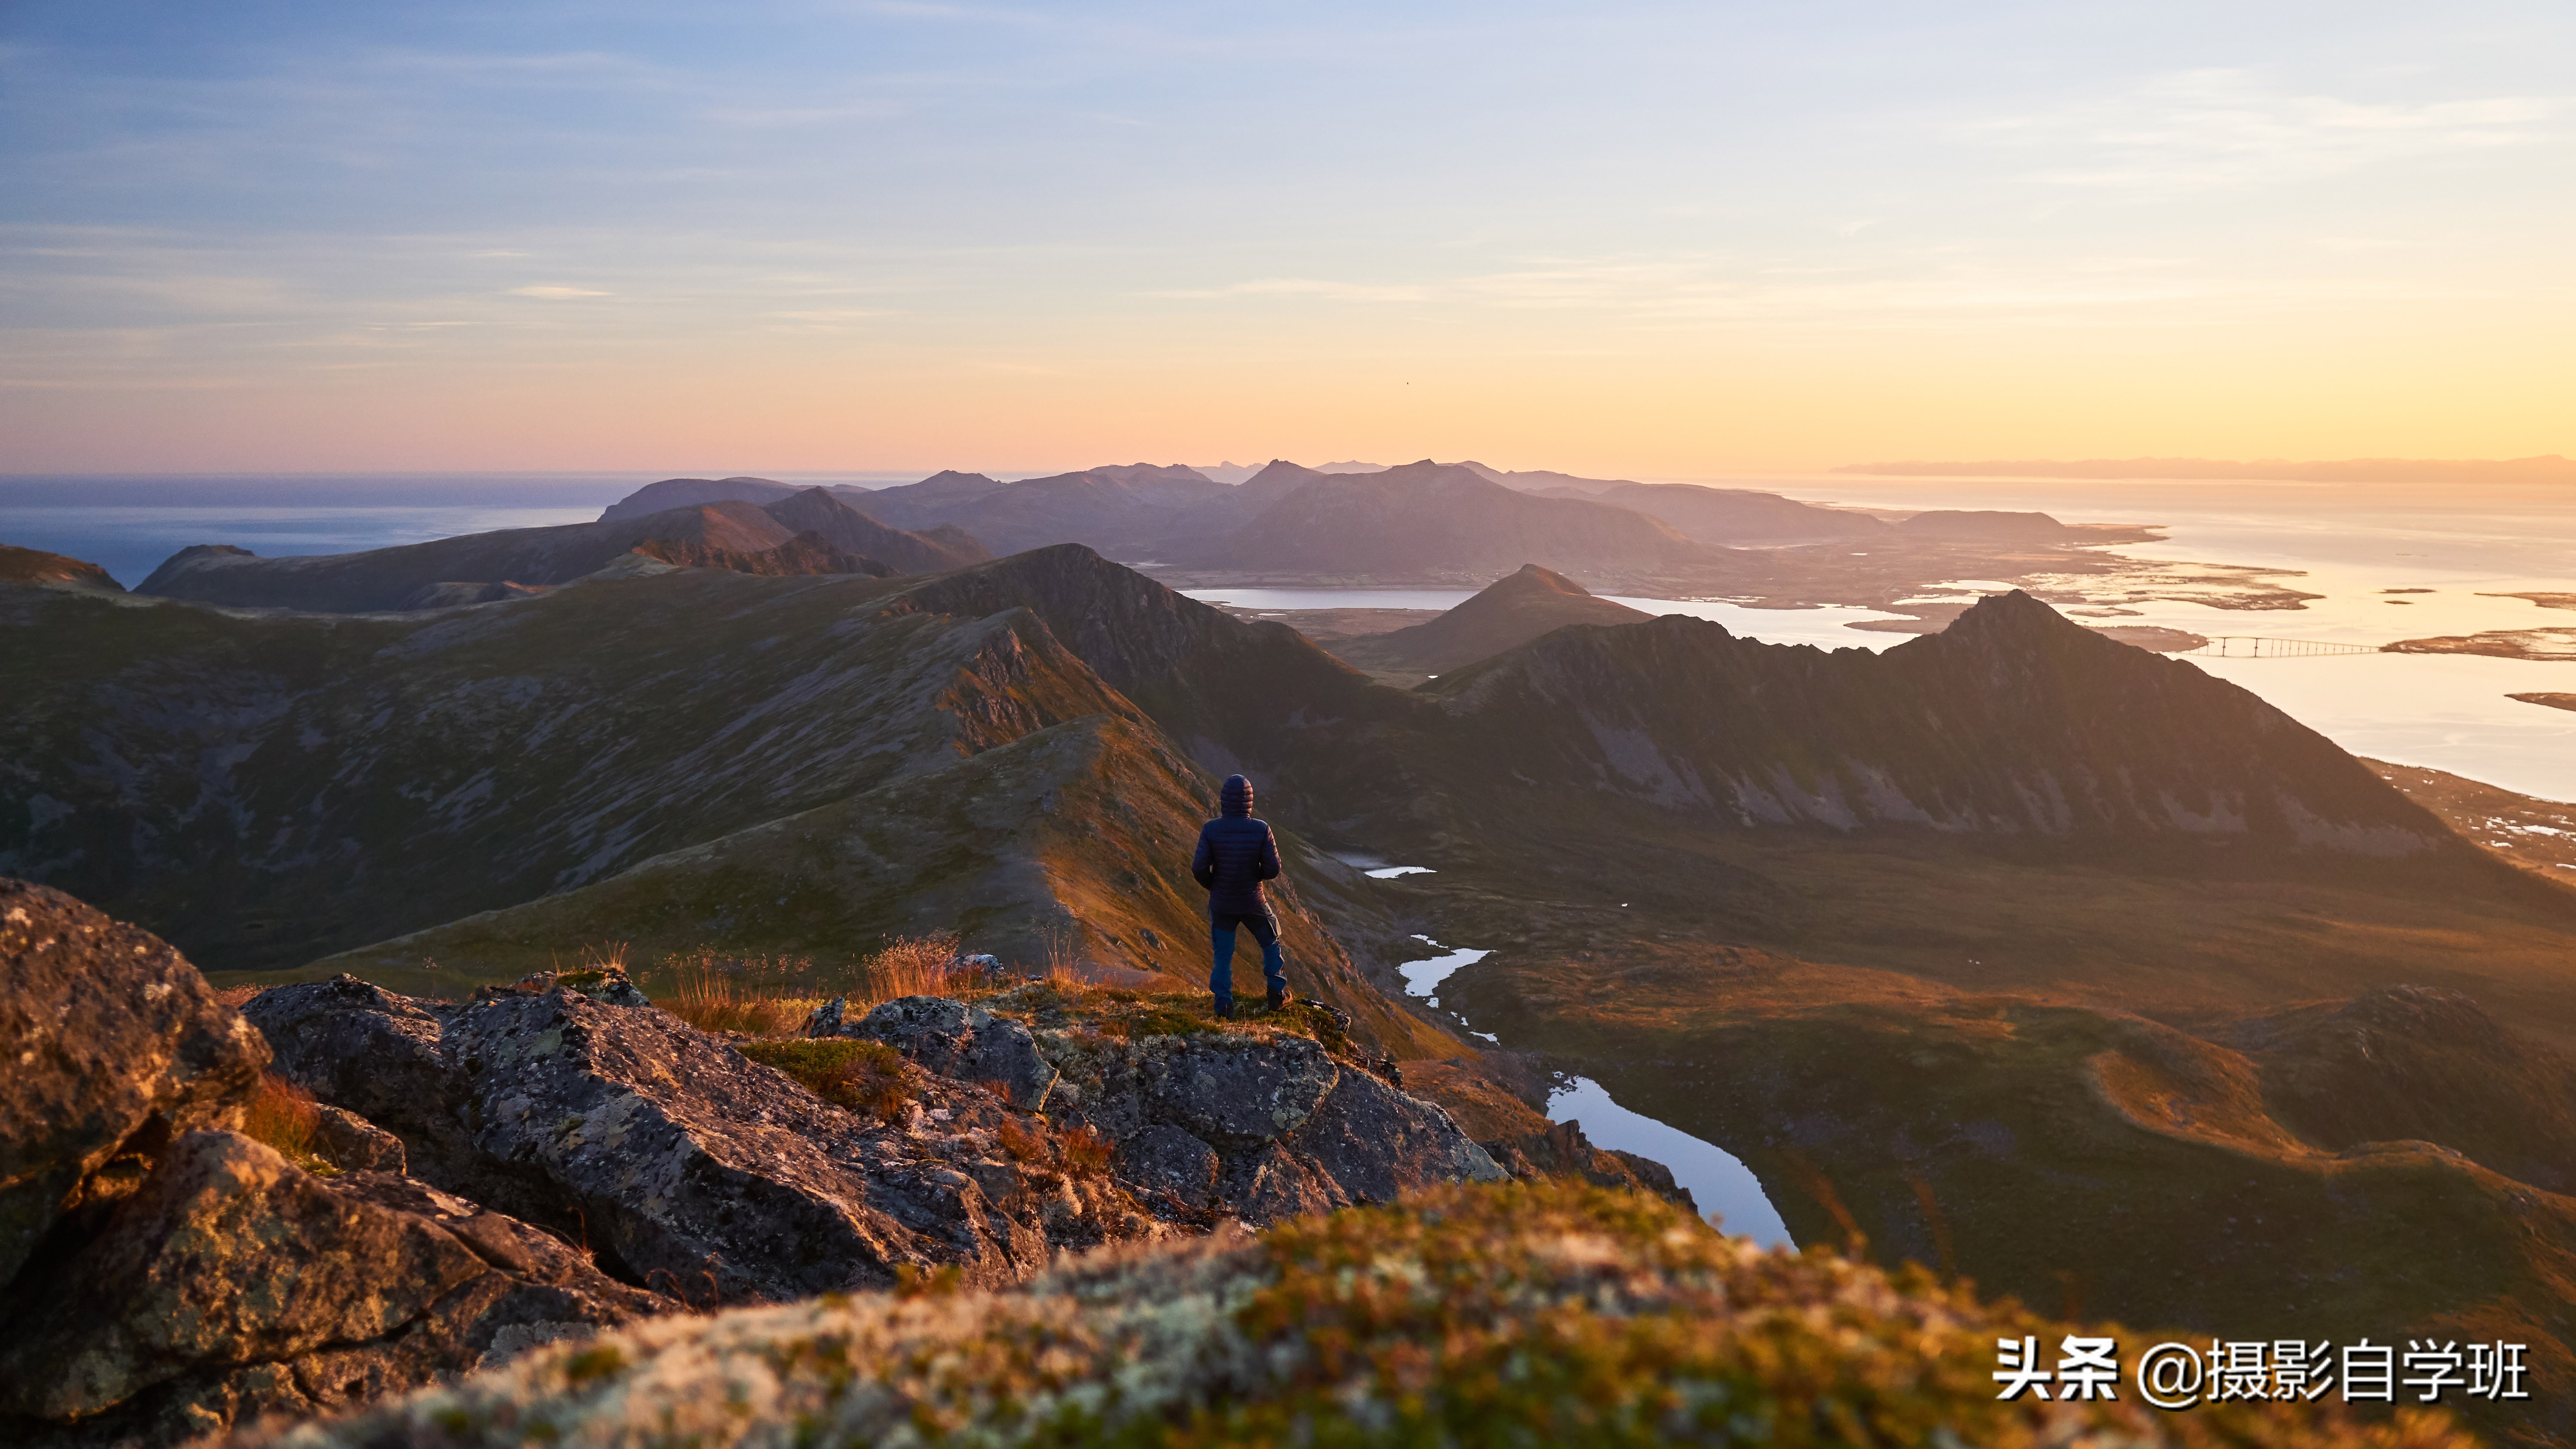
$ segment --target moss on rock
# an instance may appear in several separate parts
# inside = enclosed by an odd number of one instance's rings
[[[2464,1449],[2474,1441],[2436,1413],[2361,1424],[2319,1407],[2236,1403],[2165,1416],[2134,1402],[1997,1401],[1992,1377],[1996,1338],[2066,1330],[1911,1269],[1891,1274],[1836,1255],[1763,1251],[1645,1195],[1555,1184],[1432,1189],[1398,1204],[1285,1223],[1260,1240],[1235,1232],[1189,1243],[1091,1254],[1014,1291],[862,1295],[647,1323],[577,1349],[554,1350],[342,1420],[241,1438],[240,1446],[775,1444],[1183,1445],[1280,1444],[1624,1444],[2257,1445]]]

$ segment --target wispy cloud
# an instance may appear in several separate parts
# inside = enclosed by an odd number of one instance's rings
[[[1304,278],[1268,278],[1211,288],[1156,293],[1171,299],[1217,301],[1279,296],[1315,298],[1358,306],[1389,305],[1562,313],[1629,329],[1652,330],[1731,324],[1904,328],[2050,325],[2108,320],[2163,326],[2223,323],[2284,309],[2397,299],[2387,284],[2322,278],[2213,275],[2177,257],[2110,254],[2061,258],[2043,266],[1974,264],[1923,256],[1868,266],[1793,265],[1714,252],[1536,258],[1510,269],[1397,285]]]
[[[1305,296],[1352,302],[1415,302],[1433,300],[1439,289],[1421,286],[1368,284],[1312,278],[1281,277],[1250,280],[1213,288],[1163,291],[1154,295],[1177,299],[1202,300],[1244,296]]]
[[[2163,75],[2141,83],[2125,94],[2050,111],[1984,118],[1966,125],[1961,133],[1975,142],[2076,154],[2076,159],[2040,167],[2029,178],[2059,186],[2164,194],[2257,187],[2311,180],[2395,162],[2537,144],[2567,134],[2558,123],[2576,107],[2565,97],[2505,96],[2405,104],[2374,103],[2277,90],[2249,71],[2210,69]]]
[[[510,295],[549,300],[565,300],[613,295],[604,291],[556,285],[531,285],[510,289]]]

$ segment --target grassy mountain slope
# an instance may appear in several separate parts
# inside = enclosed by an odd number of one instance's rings
[[[172,936],[210,967],[294,964],[340,948],[586,883],[655,854],[827,802],[1070,718],[1131,710],[1025,613],[966,621],[873,614],[889,583],[854,577],[775,579],[693,570],[599,583],[434,620],[241,619],[181,606],[128,607],[32,589],[9,600],[6,680],[16,705],[5,716],[7,871],[44,878]]]
[[[931,533],[917,533],[884,525],[859,508],[821,488],[811,488],[762,505],[765,512],[785,526],[803,532],[813,532],[850,553],[881,560],[899,574],[933,573],[989,560],[992,554],[964,530],[944,528]]]
[[[122,586],[99,565],[55,553],[0,544],[0,582],[69,584],[123,593]]]
[[[546,967],[575,946],[623,943],[644,961],[717,943],[738,954],[862,954],[884,938],[956,930],[969,948],[1039,971],[1054,952],[1161,975],[1170,989],[1203,987],[1209,965],[1204,895],[1186,873],[1198,826],[1217,808],[1211,785],[1146,722],[1111,713],[1065,722],[847,798],[654,857],[601,882],[326,958],[288,976],[316,980],[344,970],[400,989],[467,980],[505,980]],[[1301,898],[1297,883],[1318,861],[1289,841],[1289,874],[1271,890],[1296,988],[1354,1012],[1354,1032],[1376,1050],[1404,1056],[1455,1054],[1455,1041],[1389,1005],[1360,979],[1347,955]],[[1236,985],[1260,980],[1256,952],[1238,950]]]

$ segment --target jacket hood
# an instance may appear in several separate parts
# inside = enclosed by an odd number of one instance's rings
[[[1221,792],[1222,812],[1227,817],[1245,817],[1250,815],[1254,801],[1254,788],[1246,776],[1234,773],[1224,781]]]

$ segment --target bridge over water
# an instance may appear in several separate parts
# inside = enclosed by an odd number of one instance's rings
[[[2256,636],[2211,636],[2199,647],[2174,652],[2183,657],[2244,658],[2287,658],[2374,654],[2384,652],[2380,646],[2300,639]]]

